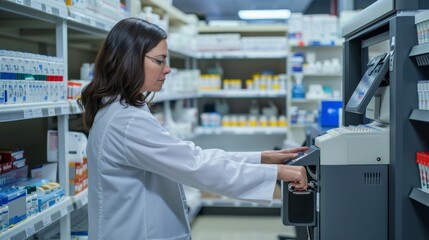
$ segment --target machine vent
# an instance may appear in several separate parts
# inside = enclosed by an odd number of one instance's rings
[[[382,185],[381,178],[381,173],[379,172],[367,172],[365,173],[364,174],[364,185],[371,186],[380,186]]]

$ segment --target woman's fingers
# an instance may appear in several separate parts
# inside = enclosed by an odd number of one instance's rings
[[[279,165],[279,169],[278,178],[283,181],[291,183],[293,187],[297,190],[306,190],[308,186],[308,183],[306,171],[304,167],[302,166]]]

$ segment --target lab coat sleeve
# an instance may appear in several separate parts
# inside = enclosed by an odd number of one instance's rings
[[[261,163],[261,152],[228,152],[228,153],[231,157],[232,160],[239,162],[243,162],[259,164]]]
[[[272,201],[274,189],[277,178],[277,165],[247,163],[253,161],[260,162],[260,153],[229,153],[219,149],[202,150],[191,142],[187,141],[183,141],[170,135],[157,121],[148,111],[143,114],[139,114],[129,120],[125,128],[124,141],[124,150],[128,165],[134,167],[143,169],[166,177],[180,183],[206,191],[213,192],[233,198],[261,203],[268,203]]]
[[[231,160],[244,163],[251,163],[260,164],[261,162],[261,152],[225,152],[230,156],[230,160]],[[216,155],[216,153],[220,149],[205,149],[206,152],[209,153]],[[184,141],[184,143],[186,143],[192,148],[194,147],[194,143],[189,141]],[[226,154],[223,151],[222,154]]]

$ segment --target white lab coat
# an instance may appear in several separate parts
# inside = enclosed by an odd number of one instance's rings
[[[162,127],[150,112],[146,105],[140,108],[130,106],[125,107],[116,101],[98,112],[90,133],[87,147],[89,179],[89,239],[116,240],[131,240],[154,239],[184,240],[191,239],[190,229],[187,216],[186,199],[181,184],[239,199],[264,203],[269,203],[272,199],[277,176],[277,166],[260,164],[261,152],[247,153],[231,153],[216,149],[204,150],[187,141],[183,141],[170,135],[166,129]]]

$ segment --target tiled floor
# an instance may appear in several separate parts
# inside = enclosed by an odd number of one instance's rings
[[[192,239],[195,240],[278,240],[278,236],[281,235],[291,237],[295,237],[295,231],[293,227],[284,226],[281,221],[280,217],[262,216],[206,216],[202,215],[197,217],[193,222],[191,227],[192,229]]]

